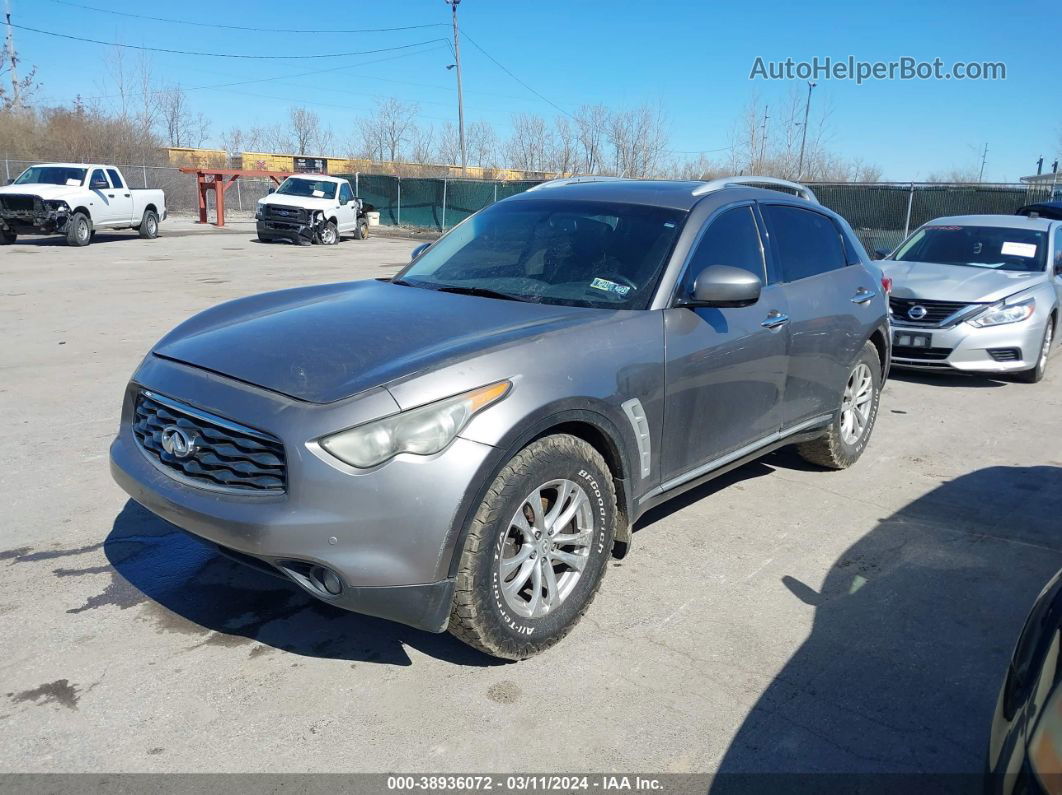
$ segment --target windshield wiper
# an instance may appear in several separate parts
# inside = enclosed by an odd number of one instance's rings
[[[531,302],[530,299],[501,292],[487,288],[466,286],[441,286],[433,289],[442,292],[461,294],[522,302]]]
[[[390,282],[397,285],[415,287],[416,285],[411,282],[400,278],[391,278]]]

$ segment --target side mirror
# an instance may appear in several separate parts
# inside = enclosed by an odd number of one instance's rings
[[[275,188],[270,187],[267,191],[267,195],[275,193]]]
[[[422,254],[426,249],[430,247],[431,243],[424,243],[414,248],[411,254],[411,261],[414,260]]]
[[[8,179],[6,184],[10,185],[13,184],[14,184],[15,180],[12,178],[10,179]]]
[[[891,252],[891,249],[885,248],[876,248],[875,251],[875,259],[886,259]]]
[[[759,300],[763,284],[760,278],[744,269],[725,265],[713,265],[703,270],[696,278],[691,295],[680,301],[681,306],[739,307],[754,304]]]
[[[105,190],[109,189],[109,184],[104,180],[93,180],[90,184],[90,190]]]

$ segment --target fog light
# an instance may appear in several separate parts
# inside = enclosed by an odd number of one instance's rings
[[[342,584],[337,574],[330,570],[324,568],[321,579],[322,583],[326,591],[332,595],[337,595],[341,593],[342,589]]]

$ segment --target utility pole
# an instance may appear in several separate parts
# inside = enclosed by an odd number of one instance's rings
[[[983,182],[983,177],[984,169],[986,164],[988,147],[987,141],[984,147],[980,170],[979,175],[978,182]]]
[[[13,33],[13,29],[11,25],[11,9],[10,0],[5,0],[6,45],[6,51],[10,66],[12,89],[12,106],[16,108],[20,107],[21,102],[19,85],[17,73],[17,56],[14,46]]]
[[[814,87],[816,87],[816,83],[808,81],[808,93],[806,103],[799,160],[797,179],[800,180],[803,174],[803,169],[806,139],[809,115],[811,94]]]
[[[457,13],[457,8],[461,0],[444,0],[452,9],[454,49],[457,82],[459,134],[461,154],[461,163],[462,173],[467,173],[467,159],[463,107],[462,70],[460,56],[459,31]]]
[[[759,157],[757,168],[762,171],[765,146],[767,137],[768,121],[769,120],[768,111],[769,106],[765,104],[764,117],[763,116],[761,141]]]

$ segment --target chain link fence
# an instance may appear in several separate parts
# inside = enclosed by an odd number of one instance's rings
[[[809,183],[822,204],[847,218],[869,252],[898,245],[909,231],[934,218],[947,215],[984,214],[1012,214],[1021,206],[1049,199],[1062,192],[1062,180],[1056,185],[996,184],[878,183]],[[448,229],[482,208],[538,184],[533,181],[497,181],[445,178],[404,178],[388,175],[356,173],[336,175],[349,179],[356,194],[380,212],[380,223],[438,230]],[[170,213],[195,213],[198,200],[194,175],[181,173],[175,166],[119,165],[131,188],[163,189]],[[276,186],[270,179],[238,179],[226,194],[226,211],[253,212],[256,202]],[[40,161],[3,159],[4,182],[15,179],[25,168]],[[208,198],[213,212],[214,193],[208,192]]]

